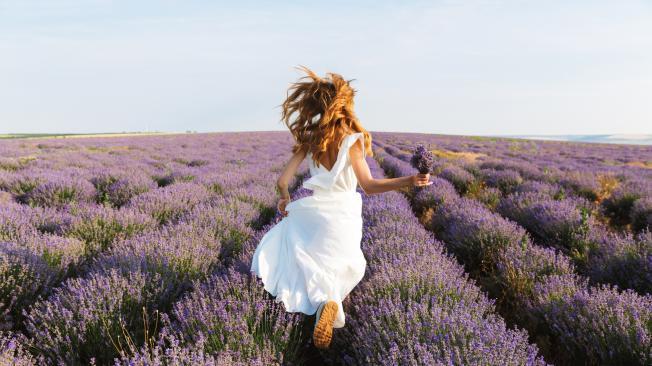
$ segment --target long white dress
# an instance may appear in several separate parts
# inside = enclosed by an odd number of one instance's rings
[[[356,188],[358,182],[353,170],[348,152],[358,138],[364,142],[362,132],[345,136],[342,140],[336,161],[330,171],[322,165],[316,166],[310,153],[308,155],[311,178],[305,181],[302,186],[313,191],[313,195],[292,201],[286,207],[288,214],[264,235],[256,248],[250,270],[261,278],[267,291],[276,298],[276,302],[283,302],[287,312],[302,312],[309,315],[314,314],[322,301],[333,300],[338,304],[337,318],[334,322],[334,328],[342,328],[345,323],[345,315],[342,306],[342,301],[363,277],[367,263],[360,246],[362,235],[362,199]]]

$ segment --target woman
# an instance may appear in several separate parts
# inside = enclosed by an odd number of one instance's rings
[[[321,78],[307,68],[301,67],[308,74],[291,86],[286,100],[283,104],[282,118],[294,137],[293,156],[276,182],[281,196],[278,203],[278,210],[285,217],[265,234],[257,246],[252,260],[251,271],[261,278],[265,288],[278,302],[282,301],[287,312],[302,312],[308,315],[316,314],[313,341],[316,347],[324,349],[330,345],[333,328],[342,328],[346,322],[341,302],[363,277],[367,263],[360,247],[362,232],[362,197],[356,190],[358,183],[365,194],[376,194],[405,187],[430,185],[428,173],[387,179],[374,179],[364,157],[373,155],[370,134],[361,126],[353,111],[354,89],[338,74],[328,73],[329,78]],[[309,157],[310,178],[302,186],[313,191],[312,195],[290,202],[288,185],[305,156]],[[297,118],[289,122],[294,113]]]

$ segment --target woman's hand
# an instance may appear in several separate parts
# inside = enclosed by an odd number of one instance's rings
[[[412,185],[415,186],[419,187],[426,186],[433,184],[434,183],[430,181],[430,175],[431,174],[428,173],[424,174],[417,174],[412,176]]]
[[[290,200],[290,198],[280,198],[277,204],[277,208],[278,210],[284,217],[288,215],[288,213],[285,209]]]

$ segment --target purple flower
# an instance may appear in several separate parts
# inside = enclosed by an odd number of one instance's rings
[[[420,174],[425,174],[430,172],[432,168],[434,158],[431,151],[425,148],[422,144],[418,144],[414,151],[410,161],[413,167],[418,170]]]
[[[28,343],[28,339],[19,333],[14,334],[12,333],[4,333],[0,332],[0,363],[7,365],[18,366],[35,366],[44,364],[45,360],[41,357],[36,357],[29,353],[28,349],[24,345]]]

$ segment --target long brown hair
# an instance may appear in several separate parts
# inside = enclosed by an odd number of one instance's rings
[[[311,152],[316,165],[319,166],[319,158],[327,152],[327,147],[338,138],[342,137],[344,130],[364,133],[364,148],[367,156],[373,156],[371,145],[371,135],[362,127],[353,110],[355,91],[350,85],[350,80],[344,80],[341,75],[334,73],[327,73],[327,78],[321,78],[305,66],[299,67],[308,74],[291,85],[287,92],[287,97],[282,106],[282,118],[295,139],[295,144],[292,148],[293,153],[300,151]],[[296,113],[296,118],[290,123],[290,118]],[[320,120],[312,122],[317,115]]]

